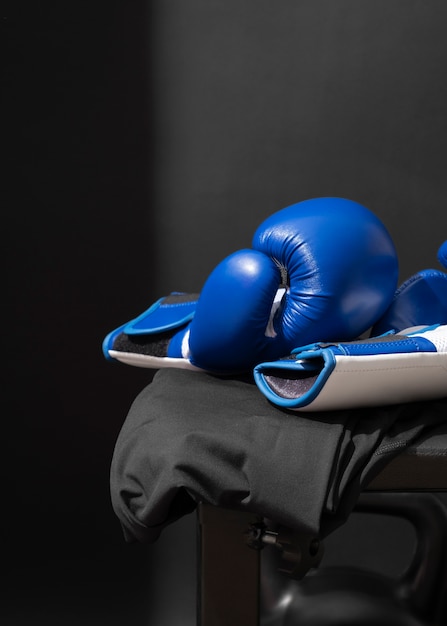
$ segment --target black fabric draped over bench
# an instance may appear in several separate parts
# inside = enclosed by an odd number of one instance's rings
[[[250,378],[220,378],[208,374],[176,369],[165,369],[157,372],[152,381],[133,402],[117,440],[111,467],[111,496],[114,509],[122,525],[127,541],[153,542],[166,526],[191,511],[201,502],[258,514],[294,530],[309,532],[323,537],[343,523],[354,507],[361,492],[366,489],[447,490],[447,399],[376,408],[307,414],[285,411],[271,405],[261,394]]]

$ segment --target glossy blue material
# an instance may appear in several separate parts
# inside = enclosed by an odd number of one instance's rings
[[[173,329],[182,326],[188,322],[193,318],[198,301],[174,303],[167,304],[164,297],[157,301],[148,309],[137,317],[126,324],[123,329],[123,332],[129,335],[140,335],[153,334]]]
[[[397,290],[390,306],[381,318],[377,321],[372,330],[372,335],[376,336],[391,330],[397,331],[416,326],[434,324],[447,324],[447,274],[437,269],[427,269],[419,272],[408,279]],[[447,241],[438,250],[438,260],[447,267]]]
[[[190,332],[191,363],[200,367],[214,371],[235,371],[249,368],[257,354],[261,353],[267,339],[264,334],[273,300],[280,282],[280,271],[271,258],[258,251],[246,249],[234,253],[222,261],[209,276],[202,290]]]
[[[442,266],[447,269],[447,241],[445,241],[440,247],[438,253],[438,259]]]
[[[272,215],[259,226],[253,238],[252,249],[236,252],[218,265],[204,285],[191,326],[190,340],[191,360],[196,366],[213,371],[232,371],[249,369],[261,361],[279,358],[289,353],[296,346],[319,340],[353,340],[371,326],[388,308],[397,285],[398,265],[395,247],[385,226],[372,212],[356,202],[339,198],[317,198],[295,204]],[[272,304],[284,273],[288,276],[289,289],[275,315],[272,325],[277,336],[266,336]]]
[[[139,336],[154,335],[178,328],[180,332],[173,336],[169,348],[168,356],[181,357],[181,339],[187,330],[187,325],[194,317],[198,298],[187,301],[177,300],[171,296],[182,296],[183,294],[175,292],[168,296],[160,298],[141,314],[108,333],[102,343],[102,351],[106,359],[111,361],[115,360],[110,355],[109,351],[114,349],[114,344],[117,337],[123,333],[130,336]]]
[[[409,336],[397,341],[384,341],[378,342],[370,341],[363,343],[341,343],[328,348],[336,355],[353,356],[370,356],[382,354],[405,354],[427,352],[436,352],[436,348],[432,342],[423,337],[413,337]]]

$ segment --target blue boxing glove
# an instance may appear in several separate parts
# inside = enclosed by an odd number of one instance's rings
[[[191,321],[170,328],[171,339],[164,354],[153,357],[148,353],[137,363],[149,367],[179,366],[219,373],[233,373],[251,370],[256,363],[288,354],[295,346],[318,340],[353,339],[372,326],[389,306],[397,285],[398,265],[395,247],[384,225],[372,212],[356,202],[338,198],[317,198],[295,204],[273,214],[260,225],[254,235],[251,248],[235,252],[221,262],[208,277],[197,301]],[[113,351],[112,332],[103,351],[120,360]],[[150,332],[148,322],[146,338],[153,343],[159,331]],[[150,318],[150,312],[139,317]]]
[[[254,369],[255,382],[262,393],[274,404],[285,409],[301,411],[319,411],[345,409],[413,402],[447,397],[447,325],[437,325],[397,334],[391,333],[374,338],[342,343],[318,343],[298,348],[287,358],[259,364]]]
[[[391,330],[397,331],[414,326],[437,324],[447,324],[447,274],[437,269],[426,269],[417,273],[404,282],[398,289],[390,306],[385,313],[374,325],[371,332],[371,336],[377,336]],[[440,246],[438,253],[438,261],[447,269],[447,241]]]

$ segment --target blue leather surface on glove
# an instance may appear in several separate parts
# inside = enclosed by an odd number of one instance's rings
[[[140,333],[138,344],[145,353],[130,364],[151,367],[183,367],[219,373],[233,373],[250,370],[258,362],[282,357],[298,345],[318,340],[353,339],[369,328],[382,316],[390,304],[397,285],[398,265],[395,247],[385,226],[370,210],[355,202],[341,198],[315,198],[292,205],[271,215],[259,226],[254,235],[251,248],[237,251],[227,257],[211,272],[193,308],[191,320],[186,323],[180,319],[175,333],[172,326],[162,337],[164,346],[156,345],[159,331],[146,328],[147,345],[143,346],[145,333]],[[113,331],[105,342],[104,351],[109,357],[130,363],[129,359],[117,345],[119,332]],[[135,344],[136,324],[121,329]],[[142,317],[152,317],[151,309]]]
[[[447,324],[447,274],[437,269],[425,269],[415,274],[405,281],[398,289],[389,308],[385,313],[373,326],[371,336],[377,336],[391,330],[397,331],[414,326],[437,324]],[[447,241],[440,246],[438,253],[438,261],[447,269]]]

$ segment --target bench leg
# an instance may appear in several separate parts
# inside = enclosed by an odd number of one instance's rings
[[[259,626],[260,551],[249,548],[246,544],[246,532],[250,525],[259,522],[259,517],[253,514],[213,506],[201,503],[198,508],[198,555],[197,616],[198,626]]]

